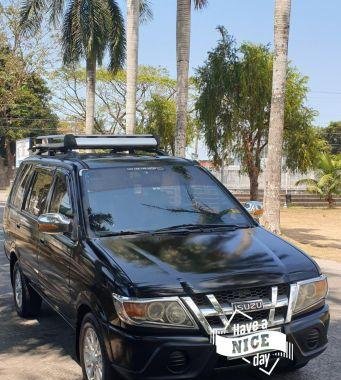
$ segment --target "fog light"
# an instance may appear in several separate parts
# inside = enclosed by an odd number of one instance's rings
[[[171,373],[177,373],[175,374],[183,373],[186,369],[188,365],[188,358],[186,353],[182,351],[174,351],[169,354],[167,368]]]
[[[320,333],[318,329],[316,328],[312,328],[307,332],[306,339],[306,343],[309,349],[314,349],[319,345],[320,341]]]

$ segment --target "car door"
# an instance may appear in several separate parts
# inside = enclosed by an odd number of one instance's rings
[[[77,243],[73,240],[72,233],[56,234],[54,235],[40,232],[38,261],[39,267],[39,285],[41,290],[54,307],[65,316],[69,317],[71,312],[70,307],[71,296],[70,298],[69,280],[70,260]],[[61,169],[56,169],[54,181],[48,208],[48,212],[53,213],[59,213],[71,219],[73,225],[74,215],[74,202],[71,191],[71,179],[68,173]]]
[[[8,251],[14,246],[18,254],[18,248],[20,245],[21,237],[19,220],[25,194],[28,188],[32,174],[31,165],[27,164],[22,164],[19,169],[9,197],[7,203],[4,215],[4,224],[3,224],[5,235],[5,241],[6,247]]]
[[[48,168],[38,167],[34,169],[33,177],[30,180],[30,185],[27,192],[26,198],[24,202],[22,210],[19,214],[16,222],[17,236],[17,250],[18,250],[21,267],[24,273],[35,286],[38,282],[38,263],[37,259],[38,237],[38,224],[37,220],[39,215],[43,213],[45,209],[49,192],[53,178],[53,168]]]

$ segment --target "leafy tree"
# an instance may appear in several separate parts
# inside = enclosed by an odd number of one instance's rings
[[[67,65],[77,63],[84,58],[86,62],[86,133],[91,134],[94,126],[95,99],[96,79],[96,68],[97,64],[101,65],[106,51],[108,51],[110,59],[109,68],[113,70],[119,69],[123,64],[125,57],[125,31],[123,18],[116,0],[87,0],[83,2],[71,0],[69,1],[48,1],[24,0],[21,13],[21,25],[23,30],[34,32],[38,30],[45,15],[49,13],[49,21],[54,26],[59,25],[62,19],[62,34],[61,39],[63,55],[63,62]]]
[[[154,94],[150,100],[146,102],[146,111],[147,117],[145,125],[140,124],[138,130],[141,132],[151,133],[160,136],[161,149],[174,154],[174,136],[176,124],[176,104],[174,98],[166,98],[165,96]]]
[[[138,127],[138,132],[143,133],[149,133],[157,135],[160,139],[160,148],[165,151],[174,155],[175,153],[175,144],[174,137],[176,126],[176,103],[174,98],[168,98],[162,95],[153,94],[150,100],[146,102],[146,110],[145,110],[147,117],[145,123],[141,123]],[[187,123],[188,127],[186,131],[186,146],[193,140],[194,128],[194,122],[191,117],[187,114]]]
[[[243,169],[247,172],[250,179],[250,199],[257,199],[258,193],[258,178],[262,168],[262,160],[265,154],[268,140],[271,100],[273,55],[267,46],[244,43],[238,49],[234,40],[223,27],[218,27],[221,37],[216,47],[208,53],[208,58],[203,66],[197,69],[196,78],[199,94],[196,104],[202,131],[208,150],[216,165],[220,165],[232,155],[239,157]],[[307,92],[307,78],[302,76],[296,69],[290,67],[287,72],[284,148],[287,159],[285,164],[292,170],[299,170],[304,172],[313,166],[317,155],[325,146],[312,124],[316,112],[304,105]]]
[[[48,133],[55,133],[57,129],[58,120],[57,116],[53,113],[50,107],[50,92],[42,78],[35,73],[27,72],[25,63],[22,58],[15,54],[5,45],[0,48],[0,134],[1,140],[0,149],[0,153],[5,159],[6,169],[2,161],[1,170],[1,179],[6,181],[1,186],[7,185],[9,180],[12,176],[12,171],[14,164],[14,156],[15,140],[29,136]]]
[[[307,191],[312,193],[316,193],[325,199],[328,203],[329,207],[332,207],[334,203],[334,195],[341,195],[341,155],[335,156],[326,153],[322,153],[319,157],[316,169],[316,179],[308,178],[297,181],[296,185],[303,184],[307,185]]]
[[[39,31],[33,35],[23,35],[20,23],[20,10],[15,0],[14,4],[10,4],[6,6],[0,4],[0,23],[1,27],[0,34],[0,46],[6,46],[16,55],[22,57],[26,70],[30,72],[34,72],[40,75],[44,75],[47,68],[55,64],[55,55],[54,57],[55,47],[49,38],[43,37],[46,33],[45,25],[42,27],[43,31]]]
[[[321,132],[323,137],[328,143],[330,145],[332,154],[337,154],[341,153],[341,121],[336,121],[338,122],[331,122],[328,127],[322,129]]]
[[[97,79],[96,96],[98,100],[95,118],[95,128],[100,133],[124,133],[126,125],[126,103],[127,91],[126,72],[120,69],[116,74],[104,69],[99,69],[97,73]],[[79,124],[83,122],[85,114],[85,98],[86,76],[83,69],[69,67],[56,71],[51,75],[50,80],[56,96],[56,101],[54,105],[63,118],[72,120]],[[166,97],[168,99],[174,98],[176,90],[176,81],[169,77],[168,73],[165,69],[146,66],[140,66],[137,83],[137,122],[144,125],[148,116],[146,109],[146,102],[150,100],[154,94]]]

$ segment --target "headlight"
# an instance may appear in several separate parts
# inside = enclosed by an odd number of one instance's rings
[[[132,299],[118,296],[114,294],[114,302],[117,313],[121,320],[130,325],[141,325],[159,327],[169,327],[192,328],[198,327],[182,302],[178,297],[171,297],[156,299]]]
[[[328,290],[328,285],[326,276],[321,276],[320,278],[311,280],[303,281],[298,283],[298,291],[297,298],[293,312],[295,314],[296,314],[317,304],[326,297]]]

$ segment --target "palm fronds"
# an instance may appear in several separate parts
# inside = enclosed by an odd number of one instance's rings
[[[208,2],[208,0],[195,0],[194,3],[195,9],[201,9],[207,6]]]
[[[140,22],[143,23],[144,23],[153,19],[153,14],[151,6],[151,2],[148,0],[140,0]]]
[[[122,67],[125,59],[125,29],[122,14],[116,0],[25,0],[21,8],[21,25],[23,31],[35,32],[41,25],[41,24],[46,13],[49,17],[50,23],[55,27],[62,24],[62,37],[61,35],[63,59],[64,64],[70,64],[77,63],[82,58],[86,59],[91,58],[102,64],[105,52],[109,52],[109,69],[117,70]],[[148,8],[148,0],[143,0],[145,12],[152,12]]]
[[[320,154],[319,160],[317,166],[316,175],[316,179],[306,178],[307,179],[302,179],[296,182],[296,185],[300,185],[303,184],[307,186],[307,191],[309,192],[318,194],[322,197],[327,201],[328,201],[330,208],[334,202],[333,196],[341,194],[341,157],[335,157],[326,153]]]
[[[46,0],[25,0],[22,5],[20,11],[20,24],[23,32],[29,32],[34,33],[40,28],[43,17],[47,7]]]
[[[112,71],[116,72],[123,66],[126,56],[126,38],[125,33],[124,20],[118,5],[116,1],[112,0],[108,0],[109,4],[110,31],[110,36],[108,49],[109,49],[110,60],[109,67]]]

